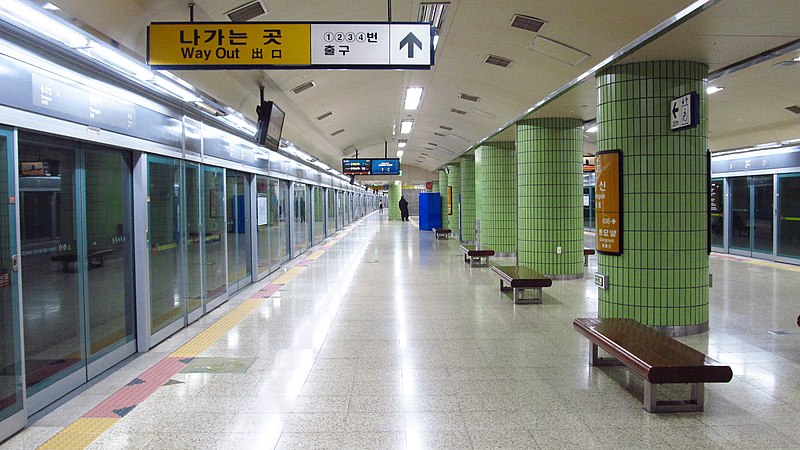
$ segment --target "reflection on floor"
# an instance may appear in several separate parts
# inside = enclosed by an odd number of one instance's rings
[[[303,258],[303,264],[270,276],[146,354],[130,359],[104,378],[34,419],[30,427],[3,444],[2,448],[32,448],[45,442],[56,448],[69,437],[75,447],[106,448],[524,448],[799,448],[800,440],[800,331],[795,324],[800,286],[797,267],[712,255],[711,332],[680,340],[733,367],[735,375],[732,383],[706,385],[706,412],[651,415],[642,409],[642,382],[621,368],[589,368],[587,342],[571,329],[572,319],[597,315],[596,289],[592,279],[557,281],[545,291],[543,305],[516,305],[497,289],[497,278],[487,269],[464,265],[456,240],[438,241],[409,222],[391,222],[375,213]],[[255,358],[245,373],[178,373],[195,357]],[[495,264],[513,263],[513,259],[495,258]],[[594,255],[586,272],[597,270]]]

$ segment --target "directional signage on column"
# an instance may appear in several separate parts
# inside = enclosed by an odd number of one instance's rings
[[[622,178],[622,164],[621,151],[616,150],[598,152],[595,159],[596,165],[595,205],[596,219],[596,248],[598,252],[605,254],[618,255],[622,254],[622,188],[621,184]]]
[[[429,24],[391,24],[390,51],[390,61],[392,65],[402,65],[429,66],[433,64],[432,53],[432,29]]]
[[[206,70],[223,69],[342,69],[346,68],[369,69],[429,69],[433,62],[432,39],[433,27],[428,23],[282,23],[260,22],[235,23],[203,22],[182,23],[152,23],[148,28],[148,62],[153,69],[199,69]]]
[[[697,126],[699,122],[699,95],[695,92],[690,93],[674,99],[670,103],[670,122],[672,131],[679,131]]]

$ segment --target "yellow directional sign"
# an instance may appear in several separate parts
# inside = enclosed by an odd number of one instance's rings
[[[148,29],[148,63],[154,69],[238,69],[257,68],[290,69],[302,68],[429,69],[433,63],[432,26],[428,23],[281,23],[259,22],[237,23],[217,22],[151,23]]]
[[[196,23],[152,23],[148,28],[148,61],[151,66],[196,66],[200,67],[223,66],[292,65],[309,65],[311,60],[310,49],[310,24],[252,23]]]

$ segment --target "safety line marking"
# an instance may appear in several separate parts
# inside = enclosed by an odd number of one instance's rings
[[[106,431],[119,421],[119,419],[107,418],[80,418],[59,432],[38,448],[46,450],[61,450],[84,449]]]
[[[282,275],[280,277],[273,281],[273,283],[278,284],[286,284],[293,279],[303,271],[306,267],[294,267],[289,269]]]
[[[38,448],[61,450],[84,449],[109,429],[187,365],[194,358],[228,332],[250,313],[262,304],[264,300],[273,294],[303,271],[306,267],[293,267],[273,282],[268,284],[216,322],[180,347],[174,352],[151,367],[71,424],[61,430]],[[326,251],[321,249],[304,260],[308,266]],[[355,226],[351,226],[335,240],[324,246],[329,247],[336,243]]]

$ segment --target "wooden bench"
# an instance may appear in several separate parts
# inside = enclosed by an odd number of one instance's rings
[[[494,249],[477,249],[475,245],[469,245],[463,244],[459,246],[460,251],[464,254],[464,260],[466,264],[468,261],[471,267],[487,267],[489,257],[495,255]],[[479,264],[473,264],[477,260]]]
[[[103,267],[104,263],[104,256],[108,254],[113,253],[113,249],[100,249],[87,252],[88,265],[88,269]],[[56,255],[51,257],[52,262],[62,262],[62,271],[65,272],[75,271],[69,265],[77,262],[77,253],[73,251]]]
[[[448,239],[448,237],[452,232],[450,229],[446,228],[433,228],[433,231],[435,234],[436,239],[444,239],[444,240]]]
[[[500,291],[512,291],[514,302],[518,304],[523,303],[529,303],[540,304],[542,301],[542,288],[552,286],[552,280],[546,276],[539,273],[532,269],[522,266],[493,266],[491,270],[500,276]],[[523,294],[524,290],[530,288],[536,290],[536,296],[532,299],[524,299]],[[508,287],[504,287],[504,281],[508,283]]]
[[[594,255],[596,253],[595,249],[589,248],[585,248],[583,249],[584,259],[584,266],[588,266],[589,258],[590,255]]]
[[[649,412],[669,412],[702,411],[704,406],[704,382],[729,382],[733,376],[731,368],[682,343],[632,319],[608,318],[578,318],[573,321],[574,329],[590,340],[590,365],[596,366],[615,365],[625,365],[632,371],[644,379],[644,407]],[[657,388],[659,384],[689,384],[691,392],[689,400],[657,400]],[[614,358],[599,358],[598,353],[598,346]]]

